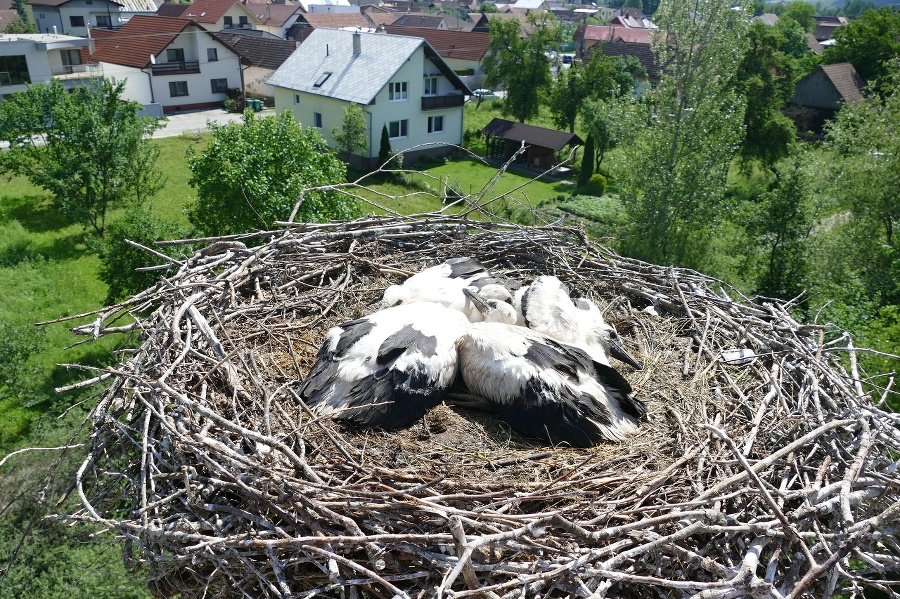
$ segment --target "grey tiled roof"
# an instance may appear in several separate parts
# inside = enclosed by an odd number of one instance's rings
[[[270,85],[367,105],[425,41],[420,38],[372,33],[359,33],[361,50],[358,56],[353,56],[353,31],[317,28],[267,81]],[[332,73],[319,87],[313,86],[328,72]]]

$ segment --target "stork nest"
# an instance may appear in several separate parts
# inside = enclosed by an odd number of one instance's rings
[[[75,331],[95,335],[138,330],[141,345],[120,364],[83,384],[112,380],[93,412],[92,447],[74,483],[82,506],[64,517],[114,528],[125,542],[127,564],[150,567],[152,591],[159,597],[305,597],[310,596],[451,597],[826,597],[874,586],[890,592],[900,566],[899,417],[880,408],[884,398],[868,395],[855,369],[855,351],[848,337],[815,325],[799,324],[781,304],[753,302],[721,282],[692,271],[661,267],[626,259],[588,241],[581,229],[558,226],[524,227],[431,215],[417,218],[377,218],[327,225],[299,224],[257,236],[250,248],[237,238],[221,239],[177,265],[177,273]],[[630,440],[583,449],[549,447],[521,437],[492,415],[441,405],[408,430],[393,432],[354,429],[312,416],[296,392],[330,326],[375,311],[384,288],[453,255],[477,257],[495,274],[521,280],[554,273],[576,293],[597,300],[644,371],[621,369],[647,407],[649,419]],[[833,356],[850,358],[843,369]]]

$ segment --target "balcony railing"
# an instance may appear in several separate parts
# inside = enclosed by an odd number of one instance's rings
[[[230,24],[225,24],[224,29],[228,30],[233,29],[252,29],[252,24],[248,23],[234,23]]]
[[[184,61],[182,62],[171,62],[152,65],[151,69],[152,75],[157,76],[190,74],[201,73],[199,61]]]
[[[453,95],[433,96],[422,96],[421,108],[423,111],[428,110],[433,110],[459,107],[463,106],[465,97],[461,94],[457,94]]]
[[[103,73],[102,66],[97,62],[74,65],[65,65],[57,67],[51,67],[51,76],[62,79],[89,78],[102,76]]]

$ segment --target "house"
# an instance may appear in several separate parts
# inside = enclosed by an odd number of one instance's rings
[[[822,65],[798,82],[792,97],[784,111],[794,122],[800,132],[822,133],[825,122],[832,120],[843,105],[854,105],[864,101],[864,93],[865,83],[850,63],[838,63],[829,65]]]
[[[120,24],[122,4],[114,0],[26,0],[31,8],[35,23],[39,32],[65,34],[84,37],[88,32],[88,25],[92,28],[113,28]]]
[[[213,32],[212,36],[217,40],[227,46],[251,65],[243,69],[243,79],[244,93],[252,97],[274,99],[274,89],[266,82],[294,51],[298,47],[296,42],[263,35],[248,35],[239,31],[230,32]]]
[[[281,25],[268,25],[254,12],[252,3],[249,7],[239,0],[196,0],[190,4],[180,4],[168,2],[160,6],[157,14],[161,16],[184,18],[192,20],[210,31],[223,31],[237,29],[263,30],[281,37],[284,33]]]
[[[835,17],[825,16],[814,16],[816,24],[813,34],[817,41],[821,42],[825,41],[829,41],[833,39],[835,30],[848,24],[850,20],[846,17],[840,16]]]
[[[431,29],[415,29],[407,27],[389,25],[384,28],[388,34],[420,37],[426,40],[430,45],[456,73],[470,89],[482,88],[484,77],[481,63],[487,53],[490,42],[490,37],[488,33],[469,31],[450,31]]]
[[[91,40],[73,36],[53,34],[0,34],[0,103],[5,96],[27,89],[28,84],[48,83],[54,78],[61,80],[67,88],[81,85],[93,78],[104,75],[97,64],[83,64],[80,50],[89,46]]]
[[[350,159],[351,163],[361,168],[376,167],[382,129],[387,129],[392,149],[404,152],[407,162],[421,155],[443,155],[462,142],[464,99],[470,90],[427,41],[418,37],[317,28],[267,82],[275,88],[275,103],[277,111],[291,110],[299,122],[316,128],[330,145],[334,146],[333,129],[340,128],[345,107],[352,103],[362,106],[365,113],[369,147]]]
[[[293,4],[280,4],[261,2],[248,2],[244,2],[244,6],[254,14],[261,22],[261,29],[283,39],[287,39],[287,33],[290,29],[297,21],[302,12],[301,6]]]
[[[448,31],[470,31],[474,28],[474,23],[461,19],[454,15],[447,14],[408,13],[398,17],[392,24],[399,27],[421,28]]]
[[[619,27],[608,25],[582,25],[577,28],[573,37],[576,56],[583,61],[589,60],[592,53],[598,49],[602,54],[612,56],[635,56],[647,72],[649,82],[653,83],[658,82],[660,71],[653,54],[650,41],[653,29],[641,28]]]
[[[516,163],[525,163],[528,168],[541,170],[553,167],[558,161],[555,154],[568,146],[584,145],[582,141],[576,134],[495,118],[481,130],[487,140],[487,156],[505,161],[509,159],[525,145],[526,151],[516,158]]]
[[[304,40],[313,29],[326,28],[334,29],[347,28],[370,29],[369,21],[359,12],[353,13],[300,13],[296,22],[287,34],[287,39],[295,39]]]
[[[250,66],[248,62],[193,20],[170,17],[137,15],[116,32],[99,30],[92,33],[95,44],[91,59],[100,63],[106,76],[115,81],[125,81],[124,98],[146,105],[159,105],[164,113],[221,106],[229,90],[243,89],[242,66]]]
[[[359,12],[358,7],[351,7],[349,0],[296,0],[301,7],[303,12],[308,13],[330,13],[353,12]]]

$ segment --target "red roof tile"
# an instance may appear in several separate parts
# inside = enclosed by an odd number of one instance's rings
[[[385,27],[387,33],[392,34],[419,37],[424,39],[445,59],[454,59],[480,61],[487,52],[490,41],[490,34],[481,32],[454,31],[430,29],[420,29],[389,25]]]
[[[150,55],[158,56],[174,38],[193,22],[187,19],[148,15],[135,15],[118,31],[112,32],[96,29],[92,31],[92,36],[95,40],[95,51],[91,57],[91,61],[101,61],[138,68],[146,68],[150,63]]]
[[[353,27],[357,26],[365,29],[369,28],[369,23],[361,13],[306,13],[300,15],[298,22],[304,21],[314,28],[336,28]]]
[[[239,0],[195,0],[193,3],[185,5],[174,5],[170,3],[166,3],[159,8],[156,14],[167,16],[178,16],[191,19],[199,23],[216,23],[224,16],[226,12],[236,4],[240,4]],[[184,10],[178,13],[177,6],[186,6]]]

